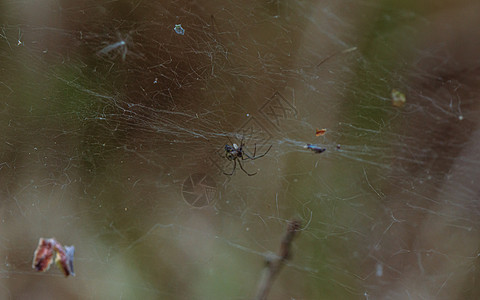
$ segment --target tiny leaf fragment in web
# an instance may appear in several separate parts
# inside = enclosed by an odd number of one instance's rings
[[[327,130],[328,129],[322,128],[324,129],[318,129],[317,127],[316,131],[316,135],[317,137],[320,136],[326,135],[325,134]]]

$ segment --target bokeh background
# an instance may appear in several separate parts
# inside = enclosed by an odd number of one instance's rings
[[[293,255],[273,285],[268,299],[480,299],[478,263],[480,219],[479,184],[480,6],[477,1],[127,1],[2,1],[0,11],[0,299],[253,299],[269,252],[277,252],[289,219],[303,222],[292,248]],[[75,277],[65,278],[56,267],[43,274],[32,269],[33,253],[40,237],[54,237],[62,244],[75,246]],[[224,144],[243,143],[247,153],[268,154],[254,161],[244,160],[243,167],[255,176],[247,176],[239,167],[228,177],[234,165],[225,158]],[[392,106],[391,93],[394,88],[406,96],[405,105]],[[327,148],[318,155],[303,147],[308,143]],[[325,136],[315,137],[316,128],[327,129]],[[182,36],[173,30],[179,24],[185,31]]]

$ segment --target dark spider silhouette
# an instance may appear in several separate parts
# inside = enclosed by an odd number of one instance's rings
[[[233,169],[231,173],[223,173],[226,175],[230,176],[234,174],[236,168],[237,160],[238,158],[238,163],[240,166],[241,170],[249,176],[254,176],[258,172],[252,173],[248,173],[243,167],[240,160],[249,160],[247,159],[254,160],[260,158],[264,156],[269,152],[272,147],[272,144],[263,155],[255,156],[256,152],[256,144],[254,151],[253,156],[248,155],[243,148],[245,145],[242,139],[240,146],[234,143],[232,145],[226,144],[224,148],[225,150],[225,156],[229,161],[233,161]]]

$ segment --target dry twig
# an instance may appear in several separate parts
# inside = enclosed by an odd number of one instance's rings
[[[282,240],[280,248],[279,255],[272,254],[266,257],[266,266],[261,280],[259,285],[257,294],[255,298],[257,300],[266,300],[271,287],[275,278],[286,261],[291,258],[291,244],[295,236],[298,232],[300,228],[300,221],[293,220],[288,223],[287,232]]]

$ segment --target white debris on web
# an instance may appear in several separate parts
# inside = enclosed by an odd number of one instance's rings
[[[176,24],[174,28],[174,30],[177,34],[182,35],[184,35],[185,31],[181,25],[182,24]]]

